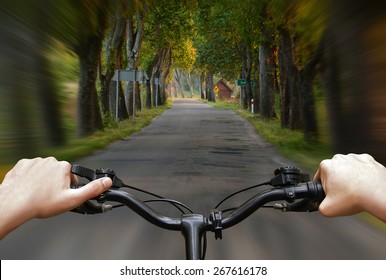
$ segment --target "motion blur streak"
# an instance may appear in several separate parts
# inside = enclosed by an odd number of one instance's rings
[[[386,7],[381,1],[338,1],[331,1],[330,14],[326,30],[327,38],[325,53],[325,68],[323,72],[323,77],[329,111],[331,133],[335,152],[344,153],[354,152],[359,153],[365,152],[373,155],[382,162],[386,164],[386,151],[384,147],[386,140],[386,96],[385,92],[386,82],[386,56],[384,51],[386,47]]]
[[[51,1],[3,1],[0,10],[0,107],[0,164],[13,162],[23,157],[38,156],[42,149],[48,146],[55,146],[60,145],[64,142],[62,121],[60,116],[61,112],[59,107],[57,87],[59,83],[53,78],[52,67],[48,57],[52,43],[51,31],[55,9]],[[58,17],[57,21],[65,17]]]
[[[82,42],[89,40],[88,36],[97,31],[96,13],[101,11],[106,15],[110,13],[110,8],[113,4],[107,5],[105,0],[96,0],[73,1],[65,0],[48,0],[44,1],[36,0],[25,1],[21,0],[3,0],[0,9],[0,116],[0,165],[13,162],[23,157],[40,156],[47,147],[56,147],[64,144],[68,131],[63,127],[75,126],[75,119],[65,122],[63,117],[64,113],[73,116],[76,107],[73,101],[62,88],[64,83],[70,83],[73,90],[73,84],[79,82],[79,72],[73,70],[79,67],[78,57],[74,55],[71,61],[66,60],[58,61],[58,56],[53,55],[57,50],[59,45],[63,52],[73,54]],[[72,108],[64,108],[71,101]],[[66,71],[72,71],[72,73],[62,73]],[[72,99],[77,96],[71,94]]]

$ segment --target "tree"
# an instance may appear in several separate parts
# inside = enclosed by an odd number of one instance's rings
[[[151,76],[153,83],[153,89],[158,87],[158,102],[153,103],[161,104],[166,101],[167,96],[166,91],[167,85],[171,79],[173,60],[174,55],[178,53],[177,49],[190,37],[194,34],[192,33],[193,27],[192,14],[195,9],[195,0],[181,1],[175,0],[171,1],[161,0],[155,0],[149,10],[149,14],[145,26],[145,32],[144,36],[147,42],[147,48],[153,55]],[[159,85],[154,84],[157,78]]]
[[[177,45],[174,47],[173,58],[173,68],[175,69],[174,73],[175,73],[174,77],[178,84],[181,90],[183,90],[180,81],[181,75],[183,75],[190,89],[190,94],[192,98],[193,94],[193,87],[190,74],[193,68],[194,64],[196,60],[196,49],[194,48],[192,40],[190,38],[186,38],[186,39],[179,41]]]
[[[102,47],[102,43],[107,25],[107,18],[113,11],[114,6],[106,4],[104,0],[66,1],[52,1],[47,2],[50,4],[49,9],[51,12],[48,16],[50,19],[49,34],[64,43],[70,49],[78,55],[80,68],[80,73],[78,97],[78,135],[83,136],[88,135],[95,131],[103,128],[100,108],[98,100],[96,84],[98,64]]]
[[[127,69],[137,71],[138,69],[138,60],[143,38],[144,26],[144,18],[146,11],[146,7],[137,6],[133,15],[129,14],[125,24],[127,24],[126,31],[126,39]],[[136,110],[141,110],[142,106],[141,101],[139,83],[138,81],[134,81],[133,83],[129,82],[127,86],[127,95],[126,93],[127,106],[130,115],[134,115],[134,106]],[[134,100],[134,92],[135,94],[135,104],[133,104]]]
[[[228,80],[233,80],[239,75],[241,67],[241,63],[236,43],[240,41],[234,38],[238,32],[232,22],[233,18],[232,1],[216,1],[209,2],[207,1],[198,1],[198,9],[195,15],[195,21],[197,28],[197,35],[194,40],[193,44],[197,51],[197,57],[195,67],[201,71],[218,75]]]
[[[275,43],[275,35],[273,23],[273,20],[269,14],[267,9],[267,5],[266,1],[263,1],[260,8],[259,15],[261,21],[260,24],[260,35],[259,58],[260,65],[259,70],[260,97],[259,101],[260,105],[260,115],[264,118],[271,118],[275,117],[275,80],[276,55],[275,52],[276,48]]]
[[[206,86],[205,90],[206,94],[207,100],[211,102],[216,102],[216,99],[214,91],[213,73],[209,72],[207,73],[206,74],[206,78],[205,82]]]
[[[116,15],[111,20],[114,24],[110,24],[109,33],[105,41],[105,55],[104,64],[100,60],[99,67],[99,79],[101,83],[101,88],[100,92],[102,109],[103,114],[109,114],[113,113],[114,116],[118,115],[118,120],[126,119],[129,117],[126,105],[121,82],[111,82],[116,70],[121,70],[123,67],[123,47],[126,30],[125,11],[124,7],[122,10],[117,10]],[[116,111],[117,85],[118,87],[118,114]]]
[[[381,163],[386,164],[386,152],[384,148],[386,141],[386,135],[385,131],[386,123],[385,113],[386,109],[386,96],[384,92],[386,59],[383,50],[386,46],[385,25],[384,17],[386,13],[386,7],[379,1],[359,1],[353,2],[344,0],[337,2],[329,2],[328,19],[326,34],[326,41],[324,55],[323,80],[326,92],[329,115],[329,120],[334,152],[343,153],[368,153],[372,155]]]
[[[79,120],[78,133],[79,136],[85,136],[90,134],[95,131],[103,128],[103,126],[100,109],[98,101],[96,85],[97,71],[99,58],[102,47],[102,42],[104,34],[105,24],[106,19],[103,10],[99,9],[95,14],[97,21],[97,25],[94,33],[86,36],[85,40],[80,40],[74,48],[75,53],[79,56],[80,74],[78,98],[78,116]]]
[[[260,30],[259,28],[260,22],[258,17],[260,6],[256,4],[256,1],[250,0],[239,2],[230,0],[229,3],[229,7],[232,12],[229,24],[231,25],[233,30],[232,39],[236,47],[238,58],[241,62],[240,79],[246,80],[246,84],[241,87],[241,103],[244,109],[251,109],[251,99],[258,100],[260,99],[256,97],[256,87],[251,85],[253,79],[253,85],[257,83],[258,79],[254,70],[256,70],[256,64],[259,62],[258,57],[258,47],[260,43]],[[253,111],[257,113],[258,109]]]
[[[0,13],[0,34],[1,38],[0,49],[0,85],[1,105],[0,140],[2,147],[0,154],[0,162],[17,159],[21,157],[34,156],[42,147],[62,145],[65,141],[64,132],[62,123],[57,85],[52,74],[49,58],[52,42],[49,26],[53,23],[49,15],[53,8],[49,4],[43,8],[38,1],[21,2],[17,1],[3,1]]]
[[[313,89],[313,82],[315,77],[318,72],[318,66],[321,62],[322,48],[317,46],[322,44],[321,37],[324,18],[320,10],[319,2],[313,1],[275,1],[271,3],[270,8],[274,16],[277,29],[279,45],[278,50],[278,56],[280,79],[280,98],[281,126],[292,129],[304,130],[305,140],[314,141],[317,139],[317,128]]]

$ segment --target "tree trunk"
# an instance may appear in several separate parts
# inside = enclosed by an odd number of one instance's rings
[[[156,106],[163,105],[165,102],[167,97],[166,92],[166,80],[171,70],[172,63],[171,48],[164,48],[158,50],[153,60],[152,66],[153,88],[153,105]],[[158,84],[155,83],[155,79],[158,79]]]
[[[280,115],[281,127],[289,128],[290,118],[291,91],[291,79],[289,78],[291,70],[289,68],[289,64],[293,61],[293,57],[292,53],[293,51],[291,38],[288,30],[284,30],[283,28],[278,28],[279,38],[279,45],[278,58],[280,74]],[[290,61],[290,63],[287,62]]]
[[[106,43],[106,69],[105,73],[101,75],[100,79],[101,83],[101,105],[103,114],[113,113],[114,117],[116,114],[116,82],[112,82],[112,78],[115,73],[115,70],[122,69],[122,48],[124,40],[124,36],[126,28],[126,24],[125,19],[122,15],[118,15],[114,20],[114,27]],[[123,108],[121,103],[119,107],[127,112],[119,112],[120,120],[128,117],[126,106],[123,102]],[[121,85],[120,88],[121,91]]]
[[[177,98],[177,92],[180,92],[182,98],[186,98],[185,97],[181,81],[181,76],[180,72],[176,69],[174,73],[175,73],[175,76],[174,77],[177,84],[176,95]]]
[[[162,61],[161,68],[160,84],[161,100],[161,104],[165,104],[167,99],[168,95],[166,90],[168,81],[167,80],[169,75],[172,68],[172,50],[170,46],[169,48],[165,49]]]
[[[313,90],[313,81],[320,67],[317,66],[322,65],[322,60],[324,52],[326,45],[326,35],[324,34],[320,40],[318,46],[309,59],[305,64],[304,69],[300,72],[301,84],[301,94],[303,102],[302,107],[303,107],[304,131],[304,136],[307,141],[311,143],[317,141],[318,137],[318,130],[316,116],[315,104]]]
[[[274,108],[275,102],[274,94],[275,64],[274,50],[264,39],[259,49],[260,73],[259,77],[260,87],[260,115],[264,118],[275,118],[275,112]]]
[[[251,85],[252,60],[252,56],[250,48],[246,46],[244,46],[241,51],[242,55],[242,72],[241,79],[245,79],[246,81],[246,85],[242,86],[241,95],[242,105],[244,109],[251,109],[252,90]]]
[[[151,91],[151,84],[150,80],[146,80],[146,85],[145,83],[146,91],[146,107],[147,109],[151,109],[152,108],[151,99],[152,92]]]
[[[153,102],[153,106],[155,107],[160,105],[159,83],[160,75],[161,69],[160,71],[161,65],[161,58],[162,50],[158,50],[155,56],[154,57],[152,64],[152,84]]]
[[[190,73],[184,71],[182,72],[189,87],[190,98],[193,98],[194,92],[192,78]]]
[[[89,135],[98,130],[103,129],[103,125],[99,103],[97,93],[96,84],[98,69],[98,64],[100,60],[100,55],[102,47],[102,42],[107,25],[106,24],[106,14],[102,9],[97,9],[96,13],[96,25],[95,30],[85,37],[79,38],[74,47],[74,52],[78,55],[80,70],[80,74],[78,94],[78,125],[77,134],[81,137]]]
[[[280,98],[281,116],[281,123],[282,127],[286,127],[292,129],[302,129],[303,127],[302,102],[300,86],[300,72],[295,63],[293,42],[289,30],[285,27],[278,28],[279,36],[279,51],[280,83],[281,100]]]
[[[79,46],[77,53],[79,58],[80,72],[78,99],[78,135],[80,137],[89,135],[95,131],[103,128],[102,120],[98,101],[96,85],[98,60],[102,45],[102,38],[98,36],[89,36],[83,46]]]
[[[211,102],[216,102],[216,100],[214,90],[213,74],[210,72],[208,72],[206,76],[206,92],[207,100]]]
[[[127,67],[128,70],[138,70],[138,59],[143,37],[144,17],[143,13],[139,10],[134,17],[130,17],[127,19],[126,32],[127,42],[126,40],[127,62],[128,60]],[[139,82],[129,82],[126,88],[126,94],[127,106],[131,116],[133,113],[133,107],[134,97],[133,99],[134,90],[135,88],[135,110],[141,110],[142,106],[141,101]]]
[[[201,99],[205,99],[205,92],[204,88],[205,88],[204,84],[205,80],[205,73],[203,72],[201,72],[200,78],[199,83],[200,81],[200,91]]]
[[[254,108],[254,112],[255,114],[259,114],[260,112],[260,79],[259,81],[260,64],[259,60],[258,55],[253,59],[255,59],[253,72],[253,76],[255,81],[253,88],[252,86],[254,102],[253,104]]]

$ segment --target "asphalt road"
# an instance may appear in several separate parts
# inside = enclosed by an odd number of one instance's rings
[[[281,166],[294,165],[258,136],[250,124],[242,118],[227,110],[217,109],[198,101],[190,100],[175,100],[173,108],[153,120],[151,124],[140,132],[112,144],[105,149],[76,162],[91,168],[111,167],[126,183],[185,203],[197,212],[207,214],[223,198],[232,192],[271,179],[274,169]],[[185,255],[182,234],[160,229],[143,220],[127,208],[119,208],[102,215],[84,215],[69,213],[48,219],[32,221],[22,226],[0,242],[0,259],[183,259]],[[207,259],[386,259],[386,234],[368,225],[357,217],[327,219],[317,213],[285,213],[270,209],[262,209],[234,227],[223,232],[223,240],[214,240],[213,234],[208,234]],[[232,198],[224,207],[238,205],[254,192]],[[152,205],[165,214],[178,215],[171,207],[164,205]]]

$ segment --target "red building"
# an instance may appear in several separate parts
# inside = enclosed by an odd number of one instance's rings
[[[224,99],[231,99],[231,95],[233,91],[232,90],[223,80],[219,80],[217,84],[217,87],[219,91],[219,98]]]

